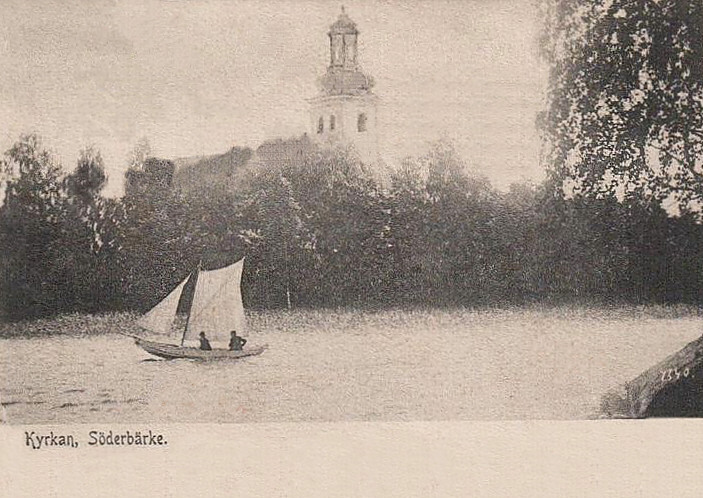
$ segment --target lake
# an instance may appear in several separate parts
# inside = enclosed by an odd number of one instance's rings
[[[132,339],[102,330],[112,318],[97,318],[102,331],[91,330],[91,317],[80,317],[81,326],[42,321],[42,327],[50,332],[81,332],[85,335],[57,335],[28,338],[0,339],[0,400],[6,422],[18,424],[176,422],[255,422],[554,419],[596,418],[602,393],[632,378],[701,335],[702,319],[693,312],[677,312],[662,308],[573,309],[569,308],[533,309],[425,311],[306,311],[249,313],[249,344],[269,343],[265,354],[240,360],[203,363],[187,360],[164,361],[152,357],[137,347]],[[122,326],[133,318],[120,317]]]

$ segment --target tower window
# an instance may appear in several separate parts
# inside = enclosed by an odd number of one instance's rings
[[[323,117],[320,117],[318,121],[317,133],[321,135],[324,131],[324,122]]]
[[[365,132],[367,129],[367,117],[365,113],[360,113],[358,116],[357,122],[357,126],[358,132]]]
[[[336,119],[335,115],[331,115],[330,118],[330,122],[329,126],[330,130],[331,131],[335,130],[336,124]]]

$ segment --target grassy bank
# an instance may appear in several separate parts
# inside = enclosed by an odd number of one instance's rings
[[[464,308],[345,309],[308,309],[253,311],[247,312],[251,328],[257,330],[286,331],[318,329],[339,331],[357,327],[378,327],[402,329],[427,326],[440,330],[444,326],[460,322],[495,318],[500,317],[504,319],[516,318],[526,322],[548,319],[589,321],[643,319],[651,320],[701,317],[703,309],[690,305],[534,305],[529,306]],[[88,336],[122,332],[132,334],[138,331],[134,322],[140,315],[131,311],[99,314],[86,314],[74,313],[36,320],[15,322],[0,322],[0,338],[27,338],[59,335]]]
[[[26,338],[58,335],[87,336],[121,332],[128,333],[134,333],[134,322],[138,315],[130,312],[122,312],[118,313],[90,314],[71,313],[49,318],[28,321],[12,322],[0,322],[0,338]]]

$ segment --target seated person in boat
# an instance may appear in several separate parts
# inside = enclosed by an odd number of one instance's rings
[[[204,332],[200,332],[199,336],[200,344],[200,349],[208,351],[212,350],[212,348],[207,338],[206,337]]]
[[[234,351],[241,351],[244,345],[246,344],[247,340],[241,337],[237,336],[236,331],[231,331],[231,336],[229,344],[229,350]]]

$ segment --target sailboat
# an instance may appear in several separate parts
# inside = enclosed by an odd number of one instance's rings
[[[161,301],[137,321],[137,325],[150,334],[169,336],[175,341],[180,334],[180,344],[151,341],[136,335],[132,335],[137,345],[152,355],[167,359],[186,359],[209,360],[234,359],[261,354],[268,346],[246,347],[241,350],[229,350],[228,345],[231,330],[239,335],[246,330],[246,322],[241,293],[241,280],[244,258],[231,265],[220,269],[206,271],[198,268],[182,281]],[[195,279],[195,289],[184,330],[180,333],[172,329],[176,316],[179,302],[186,284],[191,279]],[[195,346],[198,342],[198,336],[201,332],[205,333],[213,348],[212,350],[202,350]]]

